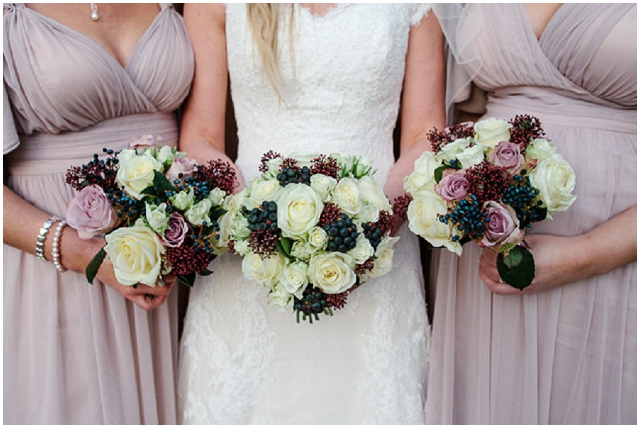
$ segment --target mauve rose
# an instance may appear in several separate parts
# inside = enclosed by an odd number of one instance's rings
[[[165,175],[169,181],[173,182],[174,180],[188,177],[192,175],[195,170],[196,166],[196,160],[183,156],[178,156],[180,157],[176,157],[168,170]],[[182,176],[178,175],[182,174]]]
[[[107,232],[113,228],[117,223],[117,217],[104,192],[98,185],[89,185],[79,191],[75,198],[70,201],[67,207],[66,214],[66,218],[68,225],[77,230],[79,237],[83,239],[89,239],[96,235]]]
[[[504,205],[494,201],[485,202],[484,210],[489,215],[489,221],[485,226],[484,236],[480,244],[481,246],[496,247],[511,243],[516,243],[522,240],[524,233],[519,227],[519,223],[515,211],[512,207]]]
[[[520,146],[514,143],[502,141],[495,147],[492,158],[494,164],[505,169],[510,173],[513,174],[517,172],[525,162],[524,156],[520,152]]]
[[[133,138],[129,141],[129,149],[135,149],[138,154],[142,154],[147,148],[158,148],[159,142],[161,141],[161,137],[159,135],[157,138],[152,135],[148,134],[147,135],[143,135],[139,137]]]
[[[447,201],[458,200],[462,200],[468,195],[469,183],[468,181],[462,173],[457,172],[443,176],[440,182],[434,188],[435,192]]]
[[[177,212],[173,212],[170,217],[168,221],[168,225],[166,230],[165,230],[163,243],[169,247],[179,247],[184,241],[185,237],[188,232],[188,226],[183,216]]]

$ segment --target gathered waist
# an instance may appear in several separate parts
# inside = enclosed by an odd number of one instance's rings
[[[590,128],[633,134],[637,133],[637,109],[624,109],[613,106],[598,104],[586,99],[578,99],[567,95],[557,89],[540,87],[508,87],[499,89],[489,94],[485,116],[506,119],[510,119],[516,115],[526,114],[537,117],[541,120],[543,127],[547,124],[551,125]]]
[[[103,148],[118,150],[128,147],[130,139],[149,134],[162,137],[162,144],[176,145],[178,140],[178,131],[174,113],[159,112],[124,116],[103,121],[95,125],[76,132],[64,132],[59,134],[35,133],[30,135],[20,134],[20,144],[17,149],[4,156],[8,161],[8,167],[10,175],[37,175],[63,173],[71,166],[81,165],[90,161],[95,153],[101,155]]]

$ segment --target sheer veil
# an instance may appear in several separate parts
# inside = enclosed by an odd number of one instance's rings
[[[446,86],[446,98],[447,120],[450,125],[453,118],[453,104],[466,100],[470,95],[472,81],[479,71],[482,65],[475,38],[481,30],[483,19],[479,8],[474,8],[475,15],[471,18],[467,16],[471,10],[463,3],[443,3],[432,6],[438,19],[445,37],[446,43],[445,50],[447,61]]]

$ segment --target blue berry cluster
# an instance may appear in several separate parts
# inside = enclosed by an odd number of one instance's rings
[[[276,230],[278,229],[277,220],[277,204],[273,201],[262,201],[261,207],[257,207],[250,210],[243,206],[243,212],[248,215],[249,229],[253,232],[260,230],[266,230],[271,229]]]
[[[328,251],[337,251],[345,253],[351,249],[355,248],[358,235],[357,227],[353,222],[346,214],[342,213],[339,219],[324,226],[324,230],[327,232],[329,241],[327,248]]]
[[[307,166],[300,168],[295,168],[283,167],[276,177],[282,187],[284,187],[289,184],[303,183],[304,184],[310,185],[311,171]]]
[[[294,310],[299,313],[302,312],[305,316],[314,314],[316,315],[325,312],[325,309],[328,309],[327,295],[317,288],[316,288],[309,284],[304,291],[301,299],[294,297]]]
[[[365,237],[368,239],[375,251],[381,242],[383,236],[383,232],[377,223],[369,222],[371,223],[362,223],[363,232]]]
[[[455,225],[457,225],[456,229],[472,239],[479,238],[483,236],[485,224],[489,221],[489,217],[481,208],[475,195],[471,195],[469,199],[461,200],[451,212],[444,215],[439,215],[439,220],[443,223],[451,222]],[[461,237],[454,235],[451,240],[455,242]]]
[[[541,210],[542,200],[536,200],[540,192],[530,184],[529,178],[526,174],[526,170],[522,170],[520,174],[514,174],[515,183],[512,183],[506,190],[502,200],[504,204],[509,205],[514,208],[522,228],[529,228],[533,222],[539,221],[544,219],[546,214],[543,216]]]

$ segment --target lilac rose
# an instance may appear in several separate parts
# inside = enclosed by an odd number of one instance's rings
[[[481,246],[494,247],[499,247],[503,245],[516,243],[521,241],[524,235],[523,231],[519,229],[519,223],[515,211],[512,207],[504,205],[494,201],[485,202],[484,211],[488,214],[489,220],[485,226],[484,236],[480,244]]]
[[[460,200],[464,199],[468,195],[469,183],[464,174],[460,172],[457,172],[446,175],[444,175],[439,183],[435,185],[434,191],[447,201]]]
[[[176,157],[168,170],[165,175],[169,181],[173,182],[174,180],[188,177],[192,175],[196,168],[196,160],[183,156]]]
[[[163,243],[169,247],[179,247],[183,243],[187,233],[188,233],[188,227],[187,223],[184,218],[180,213],[173,212],[170,217],[168,221],[167,229],[165,230]]]
[[[89,185],[79,191],[75,198],[70,201],[67,207],[66,214],[67,224],[77,230],[79,237],[83,239],[89,239],[96,235],[110,231],[117,223],[117,218],[113,209],[103,189],[96,185]]]
[[[506,169],[509,173],[513,174],[517,172],[525,162],[524,156],[521,154],[519,145],[511,142],[501,141],[495,148],[492,157],[494,165]]]
[[[161,141],[161,137],[154,137],[153,135],[147,134],[142,136],[130,139],[129,144],[129,149],[135,149],[138,154],[142,154],[147,148],[158,148],[159,142]]]

